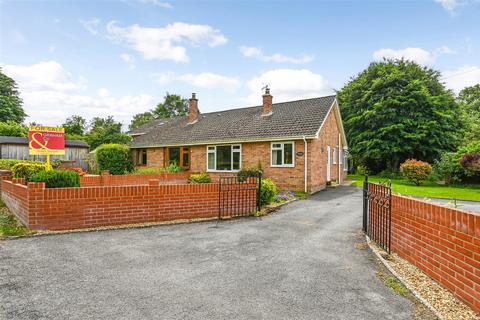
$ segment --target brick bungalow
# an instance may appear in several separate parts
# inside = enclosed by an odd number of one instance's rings
[[[214,179],[219,176],[232,174],[243,168],[262,166],[265,176],[270,178],[282,189],[315,192],[325,188],[328,183],[341,183],[344,179],[347,168],[347,144],[336,96],[330,96],[278,103],[274,103],[268,88],[264,94],[262,106],[233,109],[219,112],[199,113],[198,100],[194,93],[189,101],[189,115],[167,119],[157,119],[130,132],[132,139],[131,145],[135,166],[163,167],[174,161],[187,171],[196,172],[207,171]]]

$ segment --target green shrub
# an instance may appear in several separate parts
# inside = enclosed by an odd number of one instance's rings
[[[171,162],[165,169],[164,167],[165,172],[170,173],[174,173],[181,172],[184,170],[181,167],[180,168],[176,162]]]
[[[414,183],[417,186],[421,184],[422,182],[427,180],[432,170],[432,166],[429,163],[414,159],[408,159],[400,165],[400,169],[405,178],[409,181]]]
[[[78,172],[72,171],[59,171],[56,170],[52,171],[41,171],[34,174],[29,177],[28,182],[45,182],[46,188],[57,188],[76,187],[80,187],[80,176]]]
[[[278,192],[278,189],[274,182],[271,179],[267,178],[261,180],[260,201],[261,205],[265,205],[271,203],[275,198]]]
[[[25,137],[29,136],[28,135],[28,127],[25,126],[14,121],[8,121],[6,122],[0,122],[0,136]]]
[[[433,169],[433,173],[435,177],[439,180],[443,180],[446,185],[451,185],[449,184],[460,182],[465,174],[464,170],[456,159],[456,153],[445,153],[441,155],[440,159],[435,161]]]
[[[369,173],[369,171],[367,167],[363,165],[358,165],[357,168],[356,173],[360,175],[364,175]]]
[[[204,172],[197,174],[191,174],[188,179],[188,183],[195,184],[207,183],[211,183],[211,178],[208,173]]]
[[[17,164],[18,163],[40,164],[42,164],[42,162],[27,160],[9,159],[0,159],[0,170],[11,170],[13,166]]]
[[[14,178],[24,178],[28,180],[33,174],[43,171],[45,171],[45,165],[40,163],[30,163],[22,162],[14,165],[11,169]]]
[[[260,168],[251,167],[253,168],[243,168],[237,173],[238,181],[242,182],[246,180],[249,177],[259,177],[259,175],[263,172],[260,166]]]
[[[115,175],[121,175],[133,171],[133,164],[129,147],[125,145],[117,144],[105,144],[100,146],[96,150],[96,158],[98,166],[98,171],[103,171],[107,170],[110,174]]]

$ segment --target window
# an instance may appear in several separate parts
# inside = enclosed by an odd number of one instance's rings
[[[335,146],[333,149],[333,164],[337,164],[337,149]]]
[[[343,151],[343,157],[344,171],[348,171],[348,152],[345,148]]]
[[[207,171],[236,171],[240,170],[241,166],[241,145],[222,145],[220,146],[207,146]]]
[[[147,165],[147,149],[139,149],[137,150],[136,165]]]
[[[276,143],[276,142],[271,144],[271,167],[294,167],[294,142]]]
[[[166,149],[166,158],[165,165],[167,166],[171,164],[176,164],[180,167],[184,169],[189,169],[190,165],[190,151],[188,147],[170,147]]]

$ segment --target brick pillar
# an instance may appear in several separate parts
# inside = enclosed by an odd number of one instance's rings
[[[45,182],[29,182],[27,185],[27,197],[28,215],[28,219],[27,224],[28,228],[35,230],[36,229],[43,229],[42,224],[42,216],[44,215],[43,208],[45,186]]]
[[[102,171],[100,177],[100,184],[103,185],[110,185],[110,178],[111,176],[108,170],[104,170],[106,171]]]

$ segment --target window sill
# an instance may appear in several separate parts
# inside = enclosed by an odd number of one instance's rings
[[[208,170],[208,168],[206,172],[219,173],[238,173],[240,170],[241,169],[237,170]]]
[[[271,165],[272,168],[293,168],[296,166],[294,165]]]

